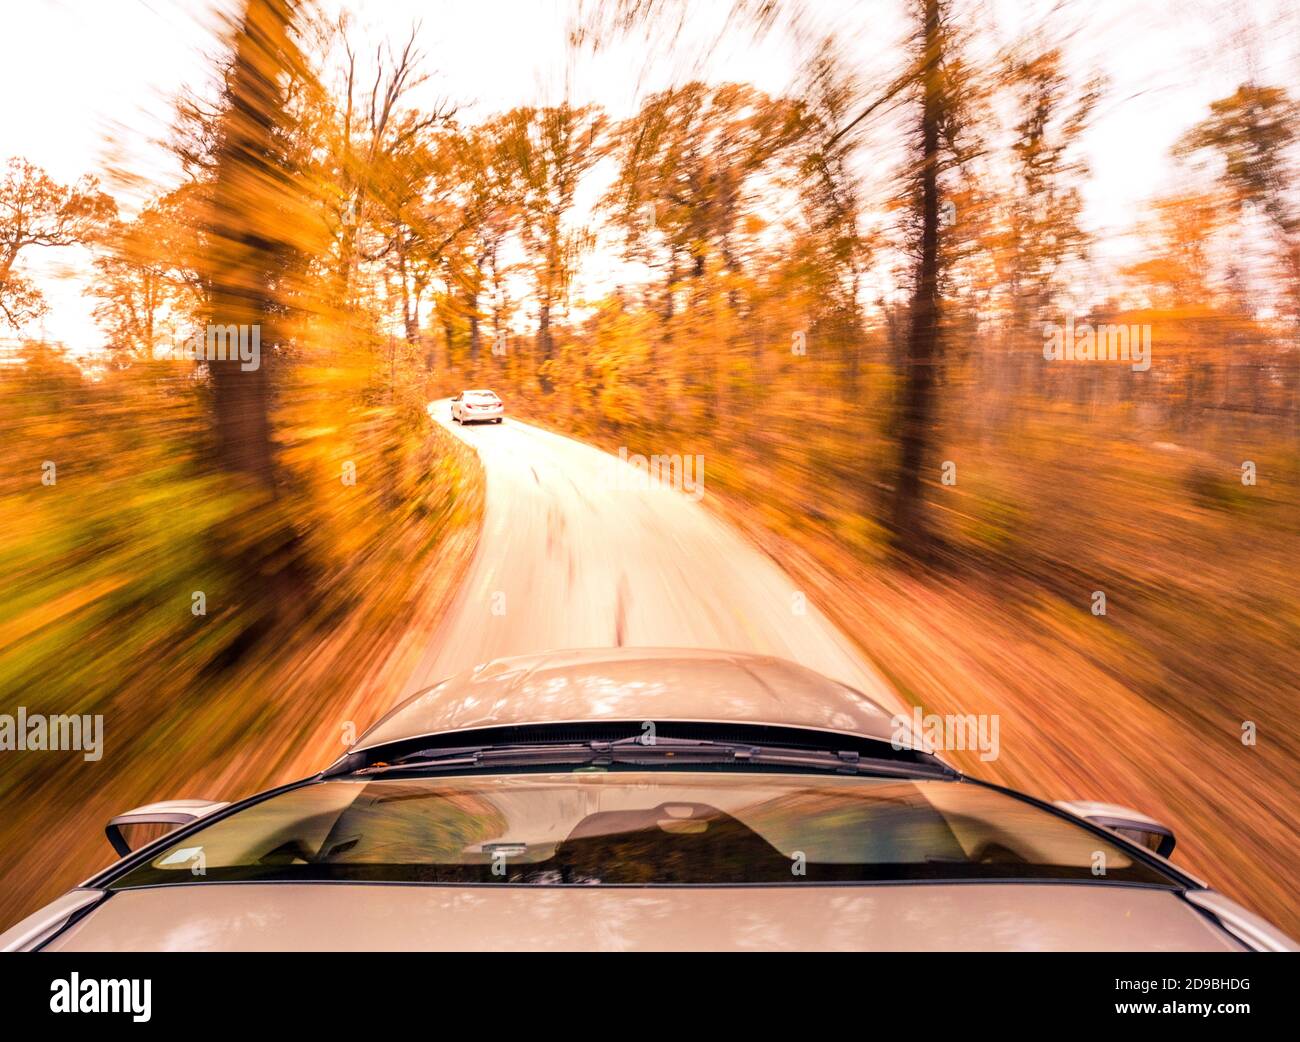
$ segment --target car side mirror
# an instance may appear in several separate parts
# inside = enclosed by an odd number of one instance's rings
[[[121,858],[131,853],[132,847],[123,834],[123,829],[151,825],[170,825],[163,834],[229,805],[229,803],[203,800],[171,800],[145,805],[112,818],[105,828],[106,837]],[[144,843],[137,843],[134,849],[138,849]]]
[[[1092,823],[1109,829],[1165,858],[1170,857],[1175,847],[1176,838],[1171,828],[1140,812],[1120,805],[1088,801],[1056,801],[1054,805]]]

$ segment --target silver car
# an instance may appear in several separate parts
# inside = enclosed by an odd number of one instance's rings
[[[451,418],[461,424],[476,422],[486,422],[501,423],[504,416],[504,405],[498,395],[489,390],[464,390],[451,400]]]
[[[151,805],[112,819],[107,834],[124,858],[2,935],[0,947],[32,950],[569,950],[579,949],[1296,950],[1291,939],[1168,862],[1172,833],[1139,813],[1104,805],[1054,805],[963,775],[899,730],[899,720],[854,690],[782,659],[723,652],[613,648],[495,660],[403,701],[320,774],[231,804],[181,801]],[[130,853],[124,831],[141,823],[179,826],[172,832]]]

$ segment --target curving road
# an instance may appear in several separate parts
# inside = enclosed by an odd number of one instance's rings
[[[665,487],[644,488],[633,468],[612,454],[515,420],[462,428],[451,420],[448,400],[430,403],[430,416],[476,450],[487,474],[486,513],[479,547],[459,595],[408,686],[409,691],[435,683],[448,675],[496,657],[565,648],[625,646],[697,647],[765,653],[792,659],[860,690],[891,711],[906,711],[900,699],[813,604],[802,605],[797,586],[767,557],[688,495]]]

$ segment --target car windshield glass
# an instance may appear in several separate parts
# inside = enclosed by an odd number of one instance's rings
[[[391,881],[464,884],[706,885],[748,883],[797,885],[820,882],[1011,880],[1068,880],[1175,885],[1175,881],[1083,827],[996,790],[965,782],[771,774],[753,775],[584,770],[572,773],[330,780],[283,792],[194,832],[119,878],[112,887],[224,881]]]
[[[494,393],[481,391],[471,391],[465,393],[464,397],[467,401],[495,403],[498,399]]]

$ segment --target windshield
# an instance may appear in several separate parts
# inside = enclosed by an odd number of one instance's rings
[[[242,880],[346,880],[473,884],[702,885],[762,883],[1063,879],[1174,885],[1172,880],[1089,831],[1013,797],[972,783],[772,774],[741,777],[715,773],[605,772],[587,770],[569,773],[325,781],[283,792],[196,832],[124,875],[112,887]]]
[[[488,391],[465,391],[463,397],[468,402],[496,403],[499,399],[495,393]]]

